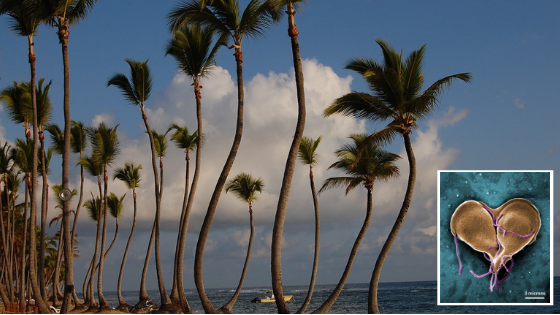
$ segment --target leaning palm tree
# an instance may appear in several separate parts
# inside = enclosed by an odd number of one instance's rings
[[[189,313],[192,311],[188,303],[184,289],[183,278],[184,252],[185,247],[187,230],[194,194],[192,188],[189,196],[189,191],[188,187],[189,183],[190,165],[190,151],[197,150],[197,160],[195,174],[193,181],[193,186],[196,187],[195,181],[197,181],[200,162],[200,147],[197,145],[203,140],[199,138],[198,130],[191,135],[187,126],[181,127],[174,122],[169,129],[174,131],[170,139],[176,143],[176,147],[185,151],[186,168],[185,175],[185,191],[182,206],[181,216],[179,226],[178,240],[176,246],[174,270],[173,287],[171,299],[177,299],[183,311]]]
[[[412,130],[418,127],[417,121],[426,117],[437,107],[439,95],[443,92],[445,87],[449,87],[453,80],[458,79],[469,83],[472,76],[468,73],[461,73],[448,76],[438,80],[422,92],[424,77],[422,70],[423,61],[425,50],[425,45],[413,52],[404,61],[401,53],[396,51],[390,44],[378,38],[377,42],[383,51],[383,64],[368,58],[358,58],[350,61],[345,68],[358,72],[367,82],[372,93],[352,92],[336,99],[324,112],[325,116],[337,114],[359,118],[366,118],[374,122],[390,121],[386,127],[367,137],[371,141],[390,143],[398,133],[403,137],[409,164],[409,175],[405,197],[398,216],[388,237],[377,259],[370,284],[368,312],[380,313],[377,303],[377,287],[383,264],[396,237],[408,211],[412,199],[416,177],[416,163],[411,143],[410,136]]]
[[[309,174],[311,191],[314,205],[315,215],[315,243],[314,256],[311,279],[307,294],[304,302],[297,313],[304,313],[306,310],[311,300],[313,294],[316,278],[318,268],[319,248],[320,224],[319,209],[319,205],[313,177],[313,168],[318,162],[318,155],[316,151],[321,140],[321,135],[315,140],[305,136],[301,139],[298,155],[301,162],[305,165],[309,165]]]
[[[107,206],[110,214],[115,220],[115,234],[113,240],[104,254],[105,257],[109,253],[113,246],[118,236],[119,224],[118,220],[122,216],[123,202],[124,198],[126,197],[126,193],[120,197],[111,192],[107,199]]]
[[[131,71],[131,76],[130,80],[126,75],[119,73],[111,77],[106,86],[114,85],[120,89],[124,97],[133,105],[139,106],[144,124],[149,138],[151,151],[152,165],[154,176],[154,187],[156,204],[154,226],[155,241],[156,247],[155,253],[156,259],[156,270],[161,301],[161,305],[160,309],[165,309],[170,306],[171,302],[169,297],[165,289],[160,258],[159,249],[160,226],[161,208],[160,179],[157,166],[155,141],[148,120],[145,110],[145,103],[149,98],[152,86],[152,79],[149,68],[147,64],[148,60],[144,62],[140,62],[130,59],[125,59],[129,66]],[[139,305],[143,305],[149,299],[145,286],[145,282],[141,282],[140,297]],[[148,246],[148,251],[147,258],[151,250],[151,246]],[[146,269],[147,263],[144,264]]]
[[[117,287],[117,292],[119,305],[116,309],[129,311],[131,307],[124,299],[122,295],[122,277],[130,244],[135,231],[137,211],[137,201],[136,188],[140,187],[139,183],[141,180],[140,170],[142,169],[142,165],[135,166],[134,163],[125,163],[124,168],[116,168],[113,180],[114,179],[120,179],[131,191],[132,189],[134,208],[133,221],[130,234],[127,243],[123,256],[123,258],[120,269]]]
[[[166,53],[174,57],[177,63],[178,68],[193,81],[194,92],[196,104],[197,126],[198,128],[197,133],[201,135],[203,131],[202,112],[202,95],[201,91],[202,87],[201,83],[202,79],[208,75],[215,64],[215,57],[220,47],[225,44],[225,39],[221,37],[212,44],[215,32],[210,28],[203,28],[198,25],[191,26],[182,26],[175,32],[173,38],[168,42]],[[189,194],[188,187],[188,172],[184,198],[180,223],[175,261],[176,268],[175,272],[174,283],[172,294],[172,301],[174,296],[173,292],[177,292],[180,305],[184,312],[189,313],[192,311],[186,299],[183,281],[184,249],[185,248],[188,224],[197,186],[201,164],[201,157],[202,137],[197,137],[195,164],[195,169]],[[187,164],[187,172],[189,171]]]
[[[105,257],[104,250],[105,252],[107,222],[108,200],[108,166],[112,164],[119,153],[118,129],[118,125],[113,128],[109,128],[102,121],[97,128],[88,128],[87,132],[92,148],[92,159],[97,163],[103,165],[103,179],[104,186],[103,195],[103,228],[101,236],[101,242],[98,277],[98,284],[97,282],[98,291],[99,307],[101,310],[111,308],[104,297],[102,288],[103,272]]]
[[[87,134],[85,125],[81,122],[71,120],[71,148],[73,153],[78,153],[79,157],[78,161],[83,158],[83,153],[86,148],[87,144]],[[76,240],[75,241],[77,224],[83,199],[84,181],[84,166],[80,164],[80,190],[78,202],[75,212],[71,234],[72,248],[74,248]]]
[[[345,193],[346,195],[352,190],[360,185],[365,186],[367,193],[367,204],[365,220],[352,248],[347,264],[339,282],[331,294],[327,299],[314,313],[327,313],[335,302],[343,288],[348,277],[357,251],[370,223],[372,212],[372,194],[375,181],[378,180],[386,181],[399,175],[399,171],[395,164],[396,160],[400,159],[400,156],[381,149],[376,145],[371,142],[367,143],[367,134],[351,135],[352,143],[344,146],[335,153],[339,159],[328,168],[335,169],[344,171],[347,176],[335,177],[328,178],[319,191],[319,193],[331,188],[341,187],[346,189]]]
[[[8,243],[9,235],[8,220],[9,216],[7,216],[6,225],[4,222],[4,206],[2,201],[3,197],[1,193],[2,189],[0,188],[0,231],[3,251],[0,256],[3,255],[5,263],[3,264],[5,272],[4,274],[7,279],[7,283],[13,283],[13,272],[12,265],[8,257],[10,257]],[[8,188],[6,183],[8,174],[12,165],[12,159],[10,155],[11,146],[6,141],[0,149],[0,187],[2,183],[5,183],[4,190],[8,193]],[[7,286],[8,293],[1,298],[7,298],[6,301],[11,302],[15,300],[15,295],[12,284],[11,286]],[[8,202],[6,202],[7,215],[8,213]]]
[[[94,252],[86,277],[84,281],[84,295],[85,299],[84,304],[88,306],[93,311],[95,304],[94,291],[94,281],[95,267],[97,259],[97,255],[99,250],[100,237],[101,231],[101,219],[103,215],[102,206],[102,201],[101,196],[94,196],[91,192],[91,199],[84,202],[84,208],[86,209],[90,219],[94,220],[97,224],[96,241]]]
[[[229,38],[234,43],[228,48],[234,48],[237,74],[238,102],[236,130],[231,148],[214,190],[200,231],[195,253],[194,271],[195,277],[195,284],[205,312],[212,313],[216,311],[206,294],[203,282],[203,257],[205,245],[220,196],[236,157],[241,140],[243,129],[244,98],[242,41],[246,37],[256,37],[263,34],[265,29],[278,17],[273,1],[251,0],[242,12],[237,0],[184,0],[168,14],[169,25],[175,33],[181,26],[190,25],[199,25],[210,28],[221,38]]]
[[[68,46],[70,31],[70,26],[75,25],[86,17],[88,13],[92,10],[97,0],[37,0],[41,7],[40,11],[42,15],[48,17],[47,23],[57,29],[58,40],[62,48],[62,54],[64,77],[64,92],[63,101],[64,123],[64,142],[62,174],[62,186],[64,190],[69,188],[70,149],[71,145],[70,139],[71,128],[70,105],[70,74],[68,52]],[[63,208],[63,225],[65,229],[64,237],[65,265],[65,287],[69,290],[65,290],[65,298],[61,310],[64,314],[69,312],[70,297],[73,297],[75,305],[79,303],[74,289],[72,236],[70,232],[70,204],[65,200]]]
[[[235,303],[241,291],[246,273],[249,261],[254,234],[253,211],[253,202],[257,200],[257,193],[261,193],[264,186],[263,182],[261,178],[255,179],[250,174],[244,173],[240,173],[228,182],[225,187],[226,193],[231,191],[233,194],[241,200],[248,203],[250,218],[250,237],[245,262],[240,280],[236,290],[233,296],[220,310],[231,314],[231,310]]]

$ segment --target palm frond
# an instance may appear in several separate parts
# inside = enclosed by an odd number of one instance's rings
[[[129,189],[134,189],[140,187],[141,178],[141,174],[140,170],[142,169],[142,165],[135,166],[135,163],[125,163],[124,168],[116,168],[113,179],[118,179],[125,183]]]
[[[304,136],[301,140],[299,149],[298,153],[298,157],[303,164],[314,166],[318,163],[318,155],[316,152],[317,149],[322,137],[320,135],[315,141],[308,137]]]
[[[264,186],[262,178],[254,179],[251,174],[245,173],[240,173],[232,179],[227,182],[225,187],[226,193],[231,191],[236,197],[245,202],[250,203],[257,200],[256,192],[261,193]]]

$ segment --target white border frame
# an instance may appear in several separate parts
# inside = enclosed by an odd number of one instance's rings
[[[515,306],[519,305],[532,306],[550,306],[554,305],[554,234],[554,202],[553,198],[554,194],[553,175],[553,170],[438,170],[437,173],[437,305],[448,306],[446,305],[465,306],[479,305],[500,306]],[[440,172],[470,173],[481,172],[479,173],[498,172],[509,173],[516,172],[523,173],[534,172],[549,173],[550,179],[550,233],[549,237],[550,247],[550,302],[546,303],[441,303],[440,300],[440,224]]]

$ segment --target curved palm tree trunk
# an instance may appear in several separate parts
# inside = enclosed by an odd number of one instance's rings
[[[155,252],[156,270],[158,281],[158,287],[160,292],[161,302],[161,308],[164,308],[171,303],[168,295],[166,292],[162,274],[160,257],[159,256],[159,240],[160,228],[161,206],[161,195],[162,191],[160,188],[160,184],[157,167],[155,146],[153,137],[144,108],[144,104],[142,103],[140,108],[141,108],[142,117],[149,137],[152,156],[152,164],[154,175],[154,184],[156,203],[155,220],[154,224],[155,228]]]
[[[69,79],[70,75],[68,53],[68,46],[69,30],[65,20],[59,20],[59,27],[58,34],[62,49],[64,76],[64,98],[63,102],[64,114],[64,141],[63,156],[62,179],[62,189],[69,189],[70,148],[70,132],[71,128],[70,107],[70,83]],[[70,205],[69,200],[63,202],[63,226],[65,230],[64,237],[65,278],[64,298],[61,310],[62,313],[68,313],[70,308],[70,301],[74,288],[73,259],[72,236],[70,232]]]
[[[250,238],[249,242],[245,261],[240,280],[236,290],[232,298],[225,304],[220,308],[220,312],[231,313],[231,310],[236,302],[239,295],[241,291],[246,274],[250,257],[251,250],[254,237],[254,225],[253,218],[252,203],[249,203],[250,223]]]
[[[25,184],[25,199],[24,203],[23,224],[22,239],[21,262],[21,276],[19,286],[20,284],[19,295],[19,299],[20,305],[24,305],[26,288],[25,287],[26,279],[25,274],[27,262],[26,257],[27,231],[27,218],[29,203],[29,196],[30,190],[29,186],[28,179],[26,179]]]
[[[295,12],[291,3],[288,3],[288,19],[289,27],[288,31],[291,41],[296,84],[298,107],[298,119],[294,135],[286,163],[274,224],[272,239],[271,258],[271,271],[273,292],[276,298],[276,303],[279,313],[288,313],[289,310],[283,298],[282,270],[281,263],[281,246],[283,230],[288,204],[291,185],[299,147],[304,131],[306,115],[304,87],[304,79],[300,54],[298,36],[299,33],[295,24],[294,17]]]
[[[370,223],[372,214],[372,188],[367,188],[367,211],[365,220],[352,248],[348,261],[342,276],[338,283],[336,287],[331,294],[323,304],[312,313],[316,314],[324,314],[328,312],[339,296],[344,287],[346,281],[350,273],[356,253],[365,234]]]
[[[150,260],[154,237],[155,236],[156,222],[154,222],[152,230],[150,237],[144,264],[140,283],[139,302],[134,307],[144,307],[146,302],[150,299],[146,287],[146,280],[149,261]]]
[[[36,229],[37,203],[36,199],[37,187],[38,146],[39,137],[38,132],[38,117],[37,112],[35,80],[36,79],[35,70],[35,55],[33,49],[33,45],[34,45],[32,36],[28,36],[29,46],[29,59],[31,70],[31,90],[33,121],[33,140],[31,180],[31,204],[30,219],[31,223],[30,232],[30,259],[29,274],[31,282],[31,286],[37,306],[42,313],[50,313],[49,307],[47,305],[41,294],[41,290],[37,281],[37,261],[36,238],[35,227]]]
[[[84,165],[80,166],[80,173],[81,177],[80,188],[79,198],[74,218],[72,230],[71,243],[72,251],[75,247],[75,239],[77,224],[83,199],[84,181]],[[80,302],[77,296],[75,288],[74,288],[73,292],[74,304],[76,306],[80,305]],[[83,158],[83,153],[84,152],[80,151],[80,159]],[[85,289],[82,293],[85,301]]]
[[[43,299],[47,300],[45,277],[45,252],[46,248],[45,244],[46,230],[46,225],[48,206],[48,178],[46,170],[44,142],[44,135],[42,130],[39,135],[41,148],[40,147],[40,151],[42,174],[42,189],[41,212],[41,220],[40,241],[38,268],[38,275],[39,285]]]
[[[104,166],[104,182],[103,205],[103,225],[101,239],[101,245],[99,263],[98,280],[97,284],[99,305],[100,310],[111,308],[104,297],[102,287],[103,272],[105,256],[106,233],[107,229],[107,218],[108,214],[107,207],[108,180],[107,169],[107,163]]]
[[[193,205],[201,166],[202,134],[202,127],[201,94],[199,79],[195,77],[194,84],[195,97],[196,99],[198,136],[195,160],[195,169],[191,185],[190,193],[189,194],[181,229],[181,238],[179,244],[179,250],[177,268],[177,286],[179,293],[179,301],[184,312],[188,313],[192,313],[192,309],[188,303],[184,289],[183,274],[184,257],[187,233],[191,210]],[[189,158],[187,153],[187,163],[186,186],[187,188],[188,180]]]
[[[313,174],[312,167],[310,164],[310,172],[309,172],[311,192],[312,192],[315,214],[315,240],[314,257],[312,273],[309,287],[308,292],[303,304],[297,312],[299,314],[304,314],[311,300],[313,293],[316,280],[316,276],[318,268],[319,254],[319,245],[320,227],[319,206],[318,199],[314,183],[314,179]]]
[[[117,288],[117,293],[119,304],[118,309],[126,309],[127,312],[131,307],[124,299],[122,295],[122,278],[129,248],[134,234],[136,222],[137,212],[137,206],[136,191],[133,187],[132,191],[133,193],[134,212],[133,217],[133,221],[130,234],[125,249],[119,273]]]
[[[12,291],[13,282],[11,276],[11,266],[9,263],[9,256],[8,245],[6,235],[8,225],[5,226],[3,216],[3,207],[1,193],[1,185],[3,179],[0,183],[0,228],[2,240],[3,258],[4,263],[2,265],[3,273],[0,277],[5,279],[6,283],[9,283],[8,290],[5,295],[1,298],[7,302],[11,302],[14,300],[10,297],[9,297]],[[7,187],[4,188],[7,190]]]
[[[402,225],[412,200],[416,176],[416,162],[412,147],[409,133],[405,133],[403,136],[409,163],[409,177],[405,197],[398,216],[388,237],[377,259],[371,278],[368,297],[368,313],[380,313],[377,299],[378,289],[378,285],[383,265],[387,257],[391,247],[396,238],[400,228]]]
[[[97,255],[99,251],[101,232],[101,213],[99,208],[99,212],[97,215],[96,243],[95,245],[94,254],[91,263],[90,274],[88,283],[89,291],[89,296],[88,300],[89,302],[89,306],[92,307],[95,305],[94,288],[94,278],[96,270],[95,269],[95,263],[97,260]],[[101,180],[98,175],[98,184],[100,199],[102,198],[103,194],[102,195]]]
[[[60,271],[62,259],[63,249],[62,251],[63,246],[62,242],[64,231],[64,230],[61,223],[59,237],[59,241],[57,253],[56,263],[53,275],[53,292],[52,290],[53,305],[57,307],[60,306],[59,296],[60,294],[59,288],[60,276]]]
[[[210,230],[214,214],[222,191],[234,162],[242,138],[243,126],[244,96],[243,85],[243,72],[242,61],[243,55],[240,46],[236,44],[235,49],[236,66],[238,89],[238,102],[237,121],[235,134],[231,149],[224,166],[221,172],[214,190],[200,231],[195,253],[194,268],[194,278],[196,287],[205,313],[215,313],[216,310],[208,298],[204,289],[203,276],[203,257],[205,244]]]

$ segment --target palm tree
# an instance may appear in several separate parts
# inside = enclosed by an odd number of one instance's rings
[[[304,86],[304,78],[299,43],[299,31],[296,26],[294,16],[300,3],[305,2],[305,0],[277,0],[275,10],[280,11],[282,7],[286,6],[286,12],[288,16],[288,34],[291,40],[292,54],[295,76],[298,107],[298,117],[295,130],[287,159],[277,206],[273,230],[271,250],[271,269],[273,294],[275,293],[278,312],[285,313],[290,312],[283,298],[282,270],[281,263],[281,248],[283,229],[288,206],[290,190],[296,163],[297,155],[304,132],[306,117],[306,110]]]
[[[190,195],[188,189],[189,181],[190,159],[190,151],[197,150],[197,160],[195,174],[193,181],[193,186],[196,187],[195,181],[198,181],[199,161],[200,157],[198,144],[202,141],[197,130],[191,135],[187,126],[181,127],[175,123],[170,126],[170,130],[175,130],[171,137],[171,141],[175,142],[177,147],[185,151],[186,168],[185,179],[185,190],[182,207],[181,216],[179,227],[178,239],[176,248],[175,259],[173,289],[171,296],[172,301],[175,297],[174,292],[183,311],[188,313],[193,312],[189,305],[184,291],[183,276],[184,252],[187,230],[194,194],[192,188]]]
[[[119,225],[118,220],[122,215],[123,201],[126,196],[126,193],[120,197],[111,192],[107,199],[107,206],[112,217],[114,217],[116,221],[115,233],[114,238],[107,250],[104,254],[104,258],[109,253],[113,246],[116,240],[118,235]]]
[[[348,261],[342,276],[338,284],[329,297],[314,313],[327,313],[338,297],[344,286],[350,272],[357,251],[370,223],[372,212],[372,193],[375,181],[380,180],[386,181],[399,175],[399,169],[393,164],[401,157],[395,154],[390,153],[367,141],[367,135],[363,134],[349,136],[353,140],[353,144],[345,145],[335,153],[339,159],[328,168],[331,169],[337,169],[345,172],[347,176],[328,178],[323,185],[319,192],[320,193],[328,189],[338,187],[346,187],[346,195],[353,189],[362,184],[367,189],[367,200],[366,217],[352,248]]]
[[[128,311],[131,307],[124,299],[122,295],[122,277],[130,244],[135,230],[137,212],[136,189],[141,186],[139,184],[141,180],[140,170],[142,169],[142,165],[135,166],[134,163],[125,163],[124,168],[116,168],[113,180],[114,179],[119,179],[132,191],[133,195],[134,210],[133,221],[129,238],[124,252],[119,274],[117,289],[117,293],[119,302],[117,309]]]
[[[97,128],[88,128],[87,131],[92,147],[92,159],[97,163],[103,165],[103,177],[104,181],[103,202],[103,230],[101,236],[101,247],[99,263],[98,282],[98,289],[99,309],[106,309],[110,307],[103,295],[102,287],[103,271],[105,256],[104,252],[105,250],[107,222],[108,198],[108,166],[112,164],[116,158],[119,152],[119,144],[117,131],[118,125],[113,128],[109,128],[102,121]]]
[[[410,206],[413,194],[416,175],[416,163],[411,143],[410,136],[413,129],[418,127],[417,120],[427,117],[437,106],[439,95],[443,92],[445,87],[449,87],[455,78],[469,83],[471,79],[470,73],[461,73],[448,76],[438,80],[421,93],[424,79],[422,68],[425,49],[425,45],[413,52],[404,61],[401,53],[397,52],[390,44],[378,38],[377,42],[383,51],[383,64],[378,63],[374,60],[366,58],[358,58],[351,61],[347,64],[346,68],[357,72],[364,77],[373,93],[352,92],[337,99],[324,111],[325,117],[336,113],[357,118],[366,118],[373,121],[389,121],[386,127],[368,137],[370,141],[385,142],[391,142],[398,133],[403,137],[408,158],[409,166],[409,175],[407,187],[403,203],[394,225],[378,257],[371,279],[368,306],[368,312],[380,313],[377,303],[377,286],[384,262],[403,222]]]
[[[57,35],[62,48],[62,53],[64,77],[64,94],[63,101],[64,123],[64,142],[62,176],[62,185],[63,189],[68,189],[69,180],[70,156],[71,121],[70,112],[70,76],[68,52],[69,30],[71,25],[75,25],[86,17],[88,13],[92,10],[97,0],[39,0],[39,3],[42,7],[40,11],[44,16],[48,16],[48,24],[57,28]],[[78,305],[77,297],[74,290],[72,243],[72,236],[70,232],[70,203],[66,201],[63,208],[63,225],[65,229],[64,238],[65,262],[65,298],[61,310],[64,313],[68,313],[70,299],[73,295],[75,305]]]
[[[226,193],[230,191],[237,197],[243,201],[248,203],[250,218],[250,237],[245,261],[241,277],[237,288],[233,296],[220,310],[227,313],[231,313],[231,310],[240,294],[246,273],[249,261],[252,244],[254,236],[253,209],[253,202],[257,200],[257,193],[261,193],[264,186],[263,182],[261,178],[255,179],[250,174],[244,173],[240,173],[227,183],[225,188]]]
[[[147,64],[148,60],[144,62],[140,62],[130,59],[124,59],[129,65],[131,72],[131,80],[120,72],[109,79],[107,86],[114,85],[120,89],[122,93],[129,102],[134,105],[139,106],[144,124],[149,138],[151,151],[152,165],[154,176],[154,187],[156,203],[156,207],[153,234],[155,234],[156,253],[156,270],[161,300],[161,305],[160,309],[166,309],[171,303],[169,297],[165,289],[163,278],[159,250],[160,223],[161,209],[160,178],[159,178],[156,160],[156,154],[155,141],[145,111],[145,103],[149,98],[152,86],[152,79],[149,68]],[[141,281],[140,298],[139,304],[144,304],[149,298],[145,286],[145,282]],[[148,247],[147,259],[151,250],[151,241]],[[147,262],[144,267],[147,268]]]
[[[195,94],[198,134],[202,135],[203,130],[202,121],[202,96],[201,91],[202,87],[201,83],[202,79],[208,75],[215,64],[215,57],[220,47],[225,44],[225,39],[221,37],[212,45],[213,38],[215,33],[211,28],[202,28],[198,25],[192,26],[182,26],[175,32],[173,38],[168,42],[166,53],[174,57],[180,70],[192,80]],[[189,306],[184,291],[183,277],[184,251],[186,241],[187,231],[190,215],[196,192],[201,163],[201,157],[202,137],[197,137],[196,146],[195,169],[191,185],[190,195],[188,191],[188,151],[186,147],[181,148],[186,150],[187,158],[187,162],[185,192],[178,236],[178,241],[176,253],[175,272],[174,283],[176,283],[175,290],[178,294],[179,302],[181,307],[184,312],[189,313],[192,311]],[[187,140],[188,130],[185,135],[184,130],[181,137]],[[176,134],[179,130],[180,129],[176,129]],[[172,300],[174,295],[172,291]],[[183,140],[177,142],[183,142]]]
[[[194,266],[195,282],[205,313],[214,313],[215,309],[205,293],[203,281],[203,257],[205,245],[221,192],[224,186],[235,159],[241,140],[243,129],[244,98],[242,41],[246,37],[256,37],[262,35],[264,31],[278,16],[273,1],[251,0],[242,13],[237,0],[187,0],[180,3],[168,16],[169,25],[175,33],[181,26],[190,25],[199,25],[210,28],[221,38],[229,38],[234,42],[229,48],[234,48],[236,65],[238,92],[238,104],[236,129],[231,149],[213,192],[201,229],[197,243]]]
[[[98,220],[96,220],[97,225],[96,238],[96,243],[92,260],[90,266],[90,268],[86,274],[86,277],[84,281],[84,289],[87,282],[88,284],[88,290],[83,290],[84,300],[84,304],[90,307],[94,306],[95,302],[93,291],[93,282],[95,271],[94,267],[97,259],[97,255],[99,251],[99,247],[101,231],[101,222]],[[102,182],[101,177],[103,174],[103,165],[96,160],[90,157],[84,157],[79,160],[78,164],[86,169],[91,176],[97,177],[98,186],[99,194],[99,198],[103,197],[102,188]],[[92,193],[92,200],[96,201],[95,200]],[[100,219],[100,216],[96,216],[97,219]],[[85,202],[83,206],[87,208]],[[91,201],[89,205],[93,205]]]
[[[310,184],[314,206],[315,214],[315,244],[312,274],[307,295],[302,305],[298,311],[298,313],[304,313],[310,303],[314,288],[316,279],[316,274],[318,269],[319,247],[320,224],[319,209],[319,205],[313,177],[313,168],[318,162],[318,155],[316,151],[321,140],[321,135],[315,140],[305,136],[301,139],[298,155],[301,162],[305,165],[309,165],[309,172]]]
[[[31,132],[29,125],[33,114],[31,108],[31,95],[24,87],[24,83],[18,83],[14,81],[12,86],[3,89],[0,93],[0,101],[4,102],[6,106],[8,115],[12,121],[18,124],[24,124],[26,138],[31,138]]]
[[[84,281],[84,289],[83,293],[85,298],[84,304],[88,305],[92,309],[95,305],[95,300],[93,291],[94,286],[93,284],[94,280],[95,268],[97,258],[97,254],[99,250],[100,237],[101,231],[101,217],[103,216],[101,196],[102,195],[94,197],[92,192],[91,194],[91,199],[84,202],[84,207],[89,215],[90,219],[94,220],[97,224],[96,241],[95,249],[94,250],[94,254]],[[89,280],[87,279],[89,274]],[[85,287],[87,282],[87,288]]]

